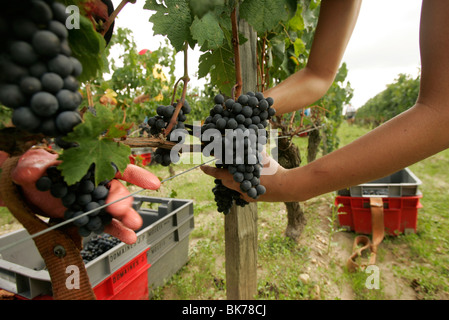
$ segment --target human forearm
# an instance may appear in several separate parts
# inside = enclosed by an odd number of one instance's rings
[[[343,55],[352,33],[357,19],[361,4],[361,0],[322,0],[319,19],[315,33],[313,42],[307,64],[305,68],[297,72],[273,88],[268,89],[264,94],[273,98],[275,102],[275,108],[278,115],[304,108],[318,100],[325,94],[331,85],[340,66]]]
[[[421,104],[417,105],[348,145],[310,163],[305,166],[280,172],[280,176],[276,178],[284,181],[276,187],[276,200],[269,198],[264,201],[303,201],[325,193],[381,178],[430,156],[449,147],[449,114],[447,107],[436,108]],[[271,179],[267,175],[267,180]]]
[[[291,76],[275,87],[264,92],[265,96],[273,98],[275,103],[274,107],[276,110],[276,115],[279,115],[298,110],[306,107],[318,100],[326,93],[332,83],[333,79],[327,78],[322,78],[317,75],[311,70],[306,67]]]
[[[422,68],[419,98],[415,106],[350,144],[303,167],[280,172],[284,180],[277,188],[276,193],[283,196],[276,201],[299,201],[308,199],[321,194],[380,178],[426,158],[449,147],[449,72],[449,60],[447,54],[449,50],[449,2],[444,0],[423,0],[420,33],[420,41]]]

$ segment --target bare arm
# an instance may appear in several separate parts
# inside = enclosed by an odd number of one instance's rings
[[[275,102],[274,106],[277,112],[277,115],[286,113],[306,107],[321,98],[327,91],[331,85],[337,72],[349,40],[351,36],[360,10],[361,0],[323,0],[321,4],[319,19],[309,57],[306,67],[291,76],[275,87],[265,91],[265,95],[273,98]]]
[[[437,153],[449,147],[449,55],[449,0],[423,0],[420,33],[420,41],[422,70],[419,99],[413,107],[348,145],[314,161],[305,166],[288,170],[278,166],[276,174],[261,177],[261,183],[267,187],[267,193],[259,199],[263,201],[303,201],[322,194],[383,177]],[[225,172],[207,169],[206,172],[222,179],[230,187],[238,190],[238,185],[230,180]]]
[[[263,200],[272,201],[299,201],[308,199],[318,195],[365,182],[385,176],[437,153],[449,147],[449,55],[449,2],[444,0],[423,0],[420,31],[420,42],[422,69],[420,92],[417,103],[410,109],[387,122],[354,142],[303,167],[289,170],[279,168],[278,174],[266,177],[267,182],[271,179],[274,186],[273,193]]]

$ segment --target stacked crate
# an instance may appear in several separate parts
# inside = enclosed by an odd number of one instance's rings
[[[409,168],[405,168],[391,175],[368,183],[359,185],[344,189],[338,191],[335,201],[335,206],[339,206],[338,213],[338,218],[340,226],[354,232],[362,234],[372,234],[372,225],[370,202],[370,197],[381,197],[383,202],[384,210],[384,219],[385,233],[388,235],[395,235],[411,233],[416,233],[417,229],[417,225],[418,209],[422,208],[420,201],[422,196],[417,187],[422,183],[413,173]]]
[[[121,242],[99,256],[85,264],[91,285],[98,300],[137,300],[148,299],[151,295],[153,290],[164,283],[186,263],[188,259],[189,236],[194,228],[193,201],[167,198],[145,197],[135,196],[133,205],[142,217],[143,225],[140,230],[136,231],[137,241],[131,245]],[[50,275],[41,256],[32,239],[23,242],[19,241],[30,235],[23,229],[0,236],[0,248],[8,247],[0,252],[0,288],[15,294],[17,299],[35,300],[52,299],[52,289]],[[85,244],[90,241],[89,237],[84,239]],[[16,246],[8,246],[16,242]]]

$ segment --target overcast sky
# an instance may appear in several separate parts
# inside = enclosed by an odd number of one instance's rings
[[[356,107],[360,107],[370,98],[385,89],[386,85],[393,82],[401,72],[417,76],[420,66],[419,41],[419,26],[421,6],[421,0],[364,0],[357,23],[343,59],[348,64],[348,78],[354,90],[354,97],[351,103]]]
[[[393,82],[400,73],[410,74],[415,77],[418,73],[420,65],[419,46],[419,25],[421,5],[422,0],[364,0],[356,26],[343,59],[347,64],[349,72],[348,78],[354,91],[354,97],[351,102],[356,108],[360,107],[369,99],[385,89],[386,85]],[[138,0],[136,4],[127,4],[119,16],[115,25],[131,29],[139,49],[148,49],[153,50],[157,49],[164,38],[160,35],[154,36],[151,25],[148,21],[152,12],[142,9],[145,0]],[[205,82],[196,80],[195,74],[197,70],[199,52],[190,51],[189,62],[189,73],[192,85],[201,85]],[[179,53],[177,57],[176,66],[176,74],[179,78],[183,73],[183,54]],[[121,0],[112,0],[116,8]]]

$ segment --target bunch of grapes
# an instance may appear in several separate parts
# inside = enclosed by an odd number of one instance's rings
[[[52,137],[63,136],[72,131],[74,127],[82,121],[77,109],[82,101],[82,95],[78,92],[79,84],[77,78],[82,72],[82,65],[76,58],[72,57],[68,41],[68,31],[65,24],[67,19],[66,6],[54,0],[24,0],[22,1],[3,1],[0,13],[0,36],[2,43],[0,47],[0,103],[13,110],[12,121],[16,127],[34,133],[40,133]]]
[[[46,170],[46,174],[37,180],[36,187],[39,191],[50,191],[53,197],[62,199],[62,204],[67,208],[63,216],[66,220],[80,216],[88,211],[92,211],[91,213],[73,221],[73,223],[78,229],[79,234],[84,237],[89,236],[92,232],[99,234],[103,232],[105,226],[111,222],[112,216],[105,211],[106,208],[96,209],[104,205],[109,192],[107,185],[109,181],[102,182],[95,186],[94,164],[92,165],[84,177],[78,182],[73,185],[67,185],[56,166],[51,166]]]
[[[114,237],[106,233],[101,235],[97,235],[93,237],[85,244],[83,248],[80,252],[81,256],[83,259],[84,263],[86,263],[93,260],[105,252],[122,242],[118,238]]]
[[[149,118],[147,123],[149,128],[146,129],[149,134],[153,136],[156,136],[162,133],[163,131],[168,125],[176,109],[177,104],[176,102],[171,105],[166,106],[162,105],[158,106],[156,110],[157,115]],[[191,112],[191,108],[187,101],[184,101],[183,105],[178,115],[177,120],[177,124],[173,126],[173,127],[170,133],[167,137],[168,140],[173,141],[179,142],[181,138],[176,136],[174,130],[179,129],[185,129],[185,125],[184,123],[187,119],[186,115]],[[172,155],[177,159],[171,159],[171,149],[157,148],[154,155],[154,161],[163,165],[164,166],[168,166],[173,162],[177,162],[179,159],[179,155]]]
[[[260,177],[262,168],[261,159],[261,153],[267,141],[267,133],[265,129],[268,125],[271,117],[275,115],[275,110],[272,106],[274,102],[270,97],[265,98],[262,92],[249,92],[240,96],[236,100],[230,99],[225,100],[221,94],[214,96],[214,105],[201,128],[202,136],[202,141],[206,146],[213,141],[208,140],[207,130],[214,129],[219,131],[223,153],[219,155],[214,155],[218,160],[215,167],[227,169],[233,175],[233,179],[240,184],[240,189],[250,197],[256,199],[267,191],[260,183]],[[240,197],[240,193],[225,187],[219,179],[215,179],[215,185],[213,191],[218,211],[228,214],[234,202],[240,206],[244,206],[249,203]]]

